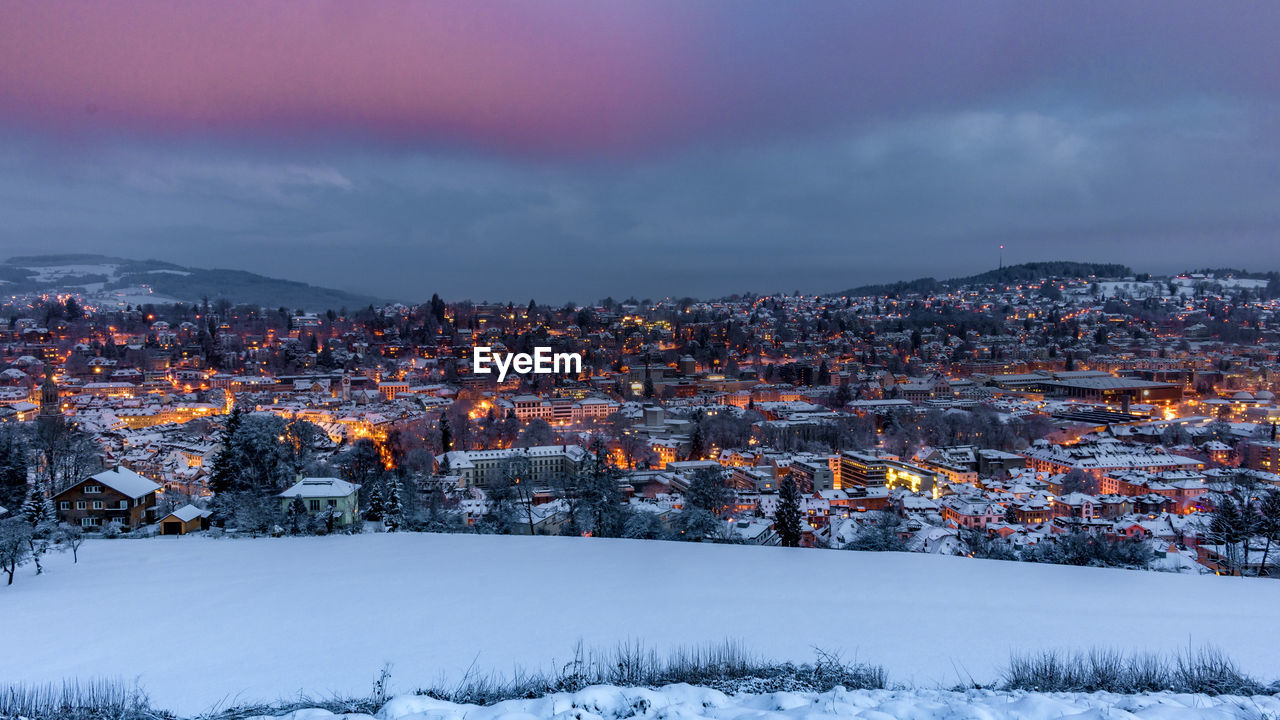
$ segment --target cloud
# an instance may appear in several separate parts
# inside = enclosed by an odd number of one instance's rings
[[[98,150],[56,167],[0,163],[0,210],[8,219],[0,244],[10,248],[37,234],[68,250],[98,249],[198,264],[229,265],[405,299],[428,297],[563,300],[613,296],[715,295],[746,291],[835,290],[884,279],[965,274],[994,265],[996,244],[1007,244],[1006,260],[1065,259],[1114,260],[1159,273],[1227,263],[1271,268],[1280,265],[1280,213],[1271,201],[1280,194],[1280,147],[1269,141],[1280,114],[1276,107],[1199,101],[1098,108],[1027,103],[918,114],[898,120],[738,148],[710,147],[623,164],[531,163],[474,155],[336,149],[257,151],[234,145]],[[151,170],[134,180],[139,157]],[[60,204],[67,197],[79,205],[71,214]]]
[[[1274,101],[1280,96],[1280,8],[1266,3],[1228,11],[1196,0],[1115,3],[1107,1],[862,3],[816,0],[795,7],[766,0],[647,0],[561,0],[458,3],[227,0],[219,3],[173,3],[166,0],[123,0],[110,4],[47,0],[7,5],[0,13],[0,118],[13,127],[68,136],[220,137],[292,144],[351,139],[431,150],[460,147],[523,157],[620,157],[719,143],[770,141],[932,113],[953,112],[1041,92],[1097,102],[1166,102],[1186,95]]]
[[[176,194],[222,194],[228,196],[280,202],[291,202],[301,199],[304,194],[317,190],[351,191],[355,185],[342,172],[332,166],[298,163],[267,163],[242,160],[171,158],[151,152],[130,152],[121,157],[112,158],[106,168],[98,167],[108,172],[118,172],[120,181],[145,192]]]

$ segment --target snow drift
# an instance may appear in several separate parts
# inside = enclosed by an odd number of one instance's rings
[[[545,718],[564,720],[660,720],[665,718],[731,720],[821,720],[857,717],[872,720],[899,718],[942,720],[1050,720],[1058,718],[1136,718],[1140,720],[1205,720],[1275,718],[1280,711],[1280,698],[1267,696],[1249,697],[1182,695],[1163,693],[1141,695],[1004,693],[985,691],[956,692],[936,691],[846,691],[839,689],[824,693],[777,693],[728,696],[718,691],[677,684],[655,690],[601,686],[529,700],[512,700],[490,706],[460,705],[419,696],[403,696],[392,699],[377,713],[380,720],[503,720]],[[309,709],[272,717],[281,720],[322,720],[330,717],[367,718],[371,716],[336,716],[325,710]]]

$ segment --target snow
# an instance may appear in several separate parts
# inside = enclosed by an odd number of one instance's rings
[[[4,638],[0,677],[17,682],[48,682],[70,677],[137,678],[159,707],[194,713],[218,704],[331,693],[365,695],[379,669],[390,663],[392,689],[401,692],[475,670],[549,669],[571,656],[575,645],[608,649],[621,640],[640,639],[659,650],[731,639],[772,660],[812,661],[815,646],[886,666],[891,683],[948,688],[968,678],[991,682],[1012,651],[1100,647],[1172,652],[1212,644],[1263,680],[1279,677],[1280,626],[1274,614],[1280,600],[1280,581],[1026,564],[918,554],[874,553],[576,538],[409,534],[372,534],[307,538],[219,539],[187,536],[87,541],[74,566],[68,553],[47,558],[43,577],[26,565],[10,587],[0,588],[0,616],[21,619]]]
[[[1105,280],[1092,282],[1074,289],[1074,294],[1081,297],[1092,294],[1096,284],[1098,297],[1111,298],[1123,293],[1133,297],[1164,297],[1169,295],[1170,281],[1176,288],[1179,297],[1190,297],[1195,295],[1197,285],[1203,284],[1212,288],[1257,290],[1266,287],[1268,281],[1264,279],[1232,278],[1191,277],[1180,276],[1169,280],[1152,280],[1148,281],[1128,280],[1111,281]]]
[[[92,476],[91,480],[108,487],[132,499],[136,499],[161,489],[160,485],[127,468],[117,466],[116,468],[102,472]]]
[[[187,504],[171,512],[170,516],[174,517],[183,522],[189,522],[197,518],[209,516],[210,511],[202,509],[190,504]]]
[[[23,265],[19,266],[34,272],[33,279],[38,282],[55,283],[62,281],[65,277],[91,275],[101,275],[113,280],[118,276],[119,264],[115,263],[101,263],[99,264],[72,264],[45,266],[41,265]]]
[[[986,691],[955,692],[910,690],[850,691],[839,689],[823,693],[783,692],[727,695],[718,691],[686,685],[672,685],[657,689],[594,686],[572,693],[556,693],[541,698],[512,700],[488,706],[462,705],[420,696],[405,695],[391,699],[378,713],[380,720],[508,720],[542,718],[562,720],[595,720],[631,718],[638,720],[677,718],[684,720],[821,720],[858,717],[867,720],[911,719],[916,720],[1048,720],[1071,717],[1089,720],[1108,718],[1135,718],[1139,720],[1220,720],[1224,718],[1275,718],[1280,710],[1280,698],[1268,696],[1248,697],[1215,697],[1162,693],[1131,696],[1102,693],[1006,693]],[[274,717],[284,720],[317,720],[338,717],[324,710],[308,709]],[[347,715],[349,720],[371,716]]]
[[[356,491],[360,486],[338,478],[327,477],[303,478],[289,488],[279,494],[278,497],[320,498],[336,498],[347,497]]]

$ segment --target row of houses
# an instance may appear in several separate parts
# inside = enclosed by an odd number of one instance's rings
[[[210,511],[189,504],[158,516],[158,495],[162,486],[127,468],[117,466],[80,481],[52,495],[51,500],[60,521],[95,533],[113,527],[128,532],[149,525],[157,525],[160,535],[179,535],[209,527]],[[337,526],[345,526],[359,520],[358,490],[360,486],[337,478],[306,478],[300,476],[292,486],[277,495],[283,511],[299,499],[311,516],[327,513]]]

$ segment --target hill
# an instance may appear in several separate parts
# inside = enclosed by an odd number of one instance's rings
[[[1134,275],[1133,270],[1125,265],[1106,263],[1088,263],[1068,261],[1051,261],[1047,262],[1032,262],[1009,266],[969,276],[940,281],[931,277],[893,283],[869,285],[853,288],[838,294],[842,295],[861,296],[936,292],[944,288],[958,288],[971,285],[998,286],[1032,282],[1046,277],[1069,278],[1120,278]]]
[[[374,297],[315,286],[300,282],[269,277],[241,270],[195,268],[154,260],[136,260],[93,254],[19,256],[10,258],[0,266],[0,285],[7,294],[54,291],[73,291],[82,293],[100,305],[187,302],[226,299],[233,303],[318,311],[345,307],[352,308],[384,301]]]
[[[947,688],[963,680],[991,681],[1012,650],[1102,647],[1171,652],[1212,643],[1256,675],[1275,678],[1280,626],[1274,619],[1280,583],[1273,581],[978,560],[922,554],[874,553],[602,539],[401,533],[255,540],[187,537],[86,541],[74,566],[67,554],[48,558],[44,576],[22,567],[12,587],[0,587],[0,603],[11,622],[0,657],[0,677],[16,682],[56,681],[68,676],[138,678],[158,706],[191,713],[228,699],[275,699],[307,693],[365,693],[382,666],[391,663],[394,690],[401,691],[473,670],[510,672],[514,664],[540,669],[569,658],[579,639],[587,648],[610,648],[622,640],[639,639],[658,650],[737,638],[749,650],[780,660],[811,661],[816,647],[887,667],[890,682]]]

